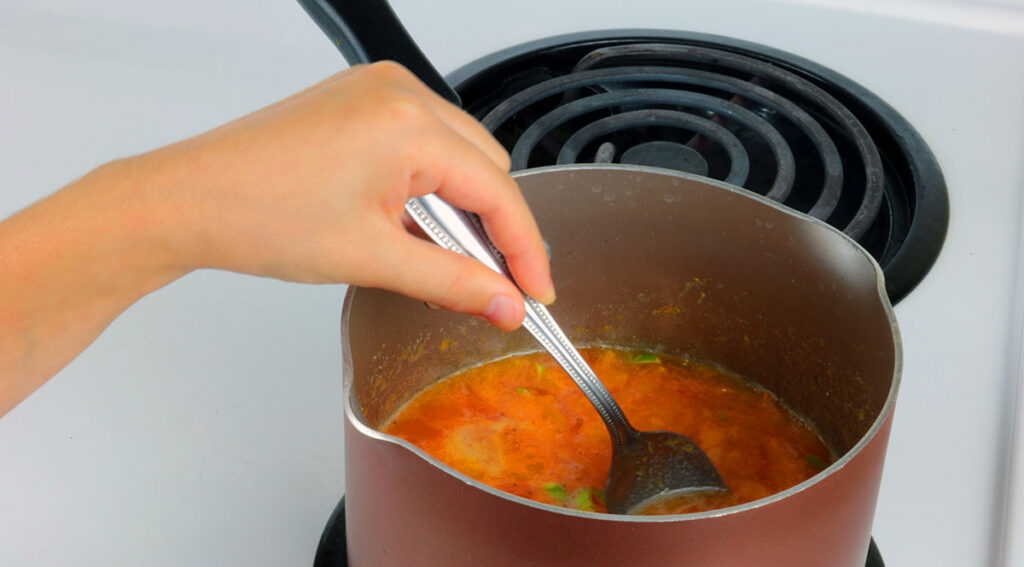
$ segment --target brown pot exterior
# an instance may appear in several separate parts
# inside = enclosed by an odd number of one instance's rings
[[[799,493],[757,508],[711,518],[643,523],[576,517],[510,502],[467,484],[400,446],[375,440],[357,431],[349,421],[346,432],[346,517],[349,564],[353,567],[421,567],[530,566],[571,567],[617,566],[672,567],[864,567],[889,429],[889,420],[855,460]]]
[[[451,470],[407,443],[374,430],[424,386],[460,368],[510,352],[537,350],[526,333],[501,333],[470,317],[425,309],[420,303],[378,290],[349,290],[343,316],[346,412],[346,518],[349,564],[354,567],[560,566],[851,567],[864,565],[901,367],[900,339],[877,264],[855,243],[829,227],[730,186],[687,175],[641,168],[575,166],[526,171],[517,178],[551,247],[553,271],[560,297],[551,310],[577,343],[671,348],[723,365],[762,384],[817,425],[840,459],[819,475],[780,494],[736,508],[686,516],[628,517],[576,512],[538,504],[491,489]]]

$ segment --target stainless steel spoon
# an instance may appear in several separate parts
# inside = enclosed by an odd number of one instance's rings
[[[620,407],[555,322],[545,307],[525,294],[526,316],[523,324],[568,373],[596,408],[607,426],[613,444],[613,457],[606,493],[606,502],[611,513],[628,513],[655,499],[677,493],[728,490],[707,455],[690,438],[670,432],[639,432],[630,425]],[[385,0],[298,0],[301,5],[352,65],[392,59],[404,65],[433,90],[456,105],[462,106],[460,98],[418,47]],[[405,209],[428,234],[443,247],[473,257],[514,281],[499,251],[493,246],[475,215],[453,207],[434,194],[409,200]]]
[[[543,305],[524,294],[526,313],[523,325],[555,359],[576,383],[598,411],[610,434],[613,451],[612,462],[606,489],[606,502],[610,512],[624,514],[636,511],[653,501],[683,493],[720,492],[728,490],[719,473],[705,453],[688,437],[672,432],[642,432],[633,428],[610,393],[569,340]],[[451,205],[436,195],[432,194],[408,200],[406,211],[434,241],[445,248],[479,260],[493,270],[513,279],[502,255],[490,241],[476,216]]]

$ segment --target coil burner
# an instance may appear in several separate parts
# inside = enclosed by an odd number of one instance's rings
[[[846,77],[793,55],[762,46],[714,36],[668,32],[642,31],[577,34],[524,44],[475,61],[448,77],[463,99],[463,106],[480,120],[511,153],[513,170],[567,163],[623,163],[686,171],[740,186],[834,225],[865,247],[883,268],[891,301],[898,301],[916,286],[933,264],[945,237],[949,212],[945,183],[935,158],[915,130],[887,104]]]

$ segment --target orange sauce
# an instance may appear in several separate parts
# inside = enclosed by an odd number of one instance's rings
[[[407,440],[448,465],[481,482],[513,494],[554,505],[606,513],[603,495],[612,453],[608,433],[600,417],[573,382],[546,353],[512,356],[469,369],[437,383],[415,397],[383,430]],[[644,511],[651,514],[688,513],[736,505],[768,496],[808,479],[833,461],[830,453],[817,434],[771,394],[717,368],[674,357],[613,349],[584,349],[583,355],[616,399],[633,425],[640,430],[668,430],[689,436],[708,454],[730,489],[728,494],[698,499],[675,499]]]

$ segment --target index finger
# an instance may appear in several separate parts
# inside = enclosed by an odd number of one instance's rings
[[[426,192],[435,192],[452,205],[475,213],[479,216],[490,239],[502,253],[516,281],[527,294],[545,304],[551,303],[555,296],[545,247],[535,220],[518,186],[508,173],[488,158],[480,148],[452,130],[448,130],[445,142],[422,147],[417,157],[429,165],[436,176],[436,184],[429,182],[430,187],[419,187]]]

